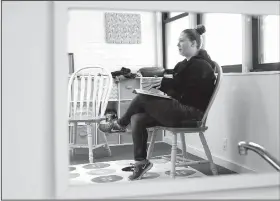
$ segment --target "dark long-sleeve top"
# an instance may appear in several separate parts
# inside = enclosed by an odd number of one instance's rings
[[[215,64],[205,50],[201,49],[196,56],[191,57],[189,60],[186,59],[176,64],[173,71],[172,70],[173,78],[163,78],[161,84],[160,90],[182,103],[182,104],[191,106],[196,108],[204,112],[207,107],[214,90],[216,77],[214,72],[215,68]]]

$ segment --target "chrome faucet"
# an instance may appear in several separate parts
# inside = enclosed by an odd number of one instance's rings
[[[278,171],[280,171],[280,162],[274,157],[270,154],[261,146],[255,143],[251,142],[248,142],[242,141],[238,143],[238,148],[240,156],[241,155],[247,155],[248,149],[253,151],[258,154],[270,164]]]

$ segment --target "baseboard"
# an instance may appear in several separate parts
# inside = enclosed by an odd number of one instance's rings
[[[214,163],[218,165],[228,169],[237,173],[255,173],[257,172],[247,167],[245,167],[239,164],[232,162],[220,157],[218,157],[212,154],[212,156]],[[187,148],[187,152],[194,155],[204,159],[207,159],[203,149],[199,149],[193,146],[186,144]],[[170,145],[172,144],[172,139],[165,137],[163,141]],[[182,145],[181,141],[178,140],[177,145],[178,148],[182,150]]]

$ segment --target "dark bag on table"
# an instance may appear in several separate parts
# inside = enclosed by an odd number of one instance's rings
[[[159,77],[163,77],[165,70],[164,68],[158,67],[142,67],[144,68],[140,68],[139,71],[143,77],[152,77],[156,76]]]

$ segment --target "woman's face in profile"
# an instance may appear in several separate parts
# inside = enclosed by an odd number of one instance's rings
[[[180,55],[187,57],[189,57],[193,56],[193,55],[196,50],[195,45],[194,43],[196,42],[191,42],[187,36],[184,32],[182,32],[179,37],[179,39],[178,44],[177,44]]]

